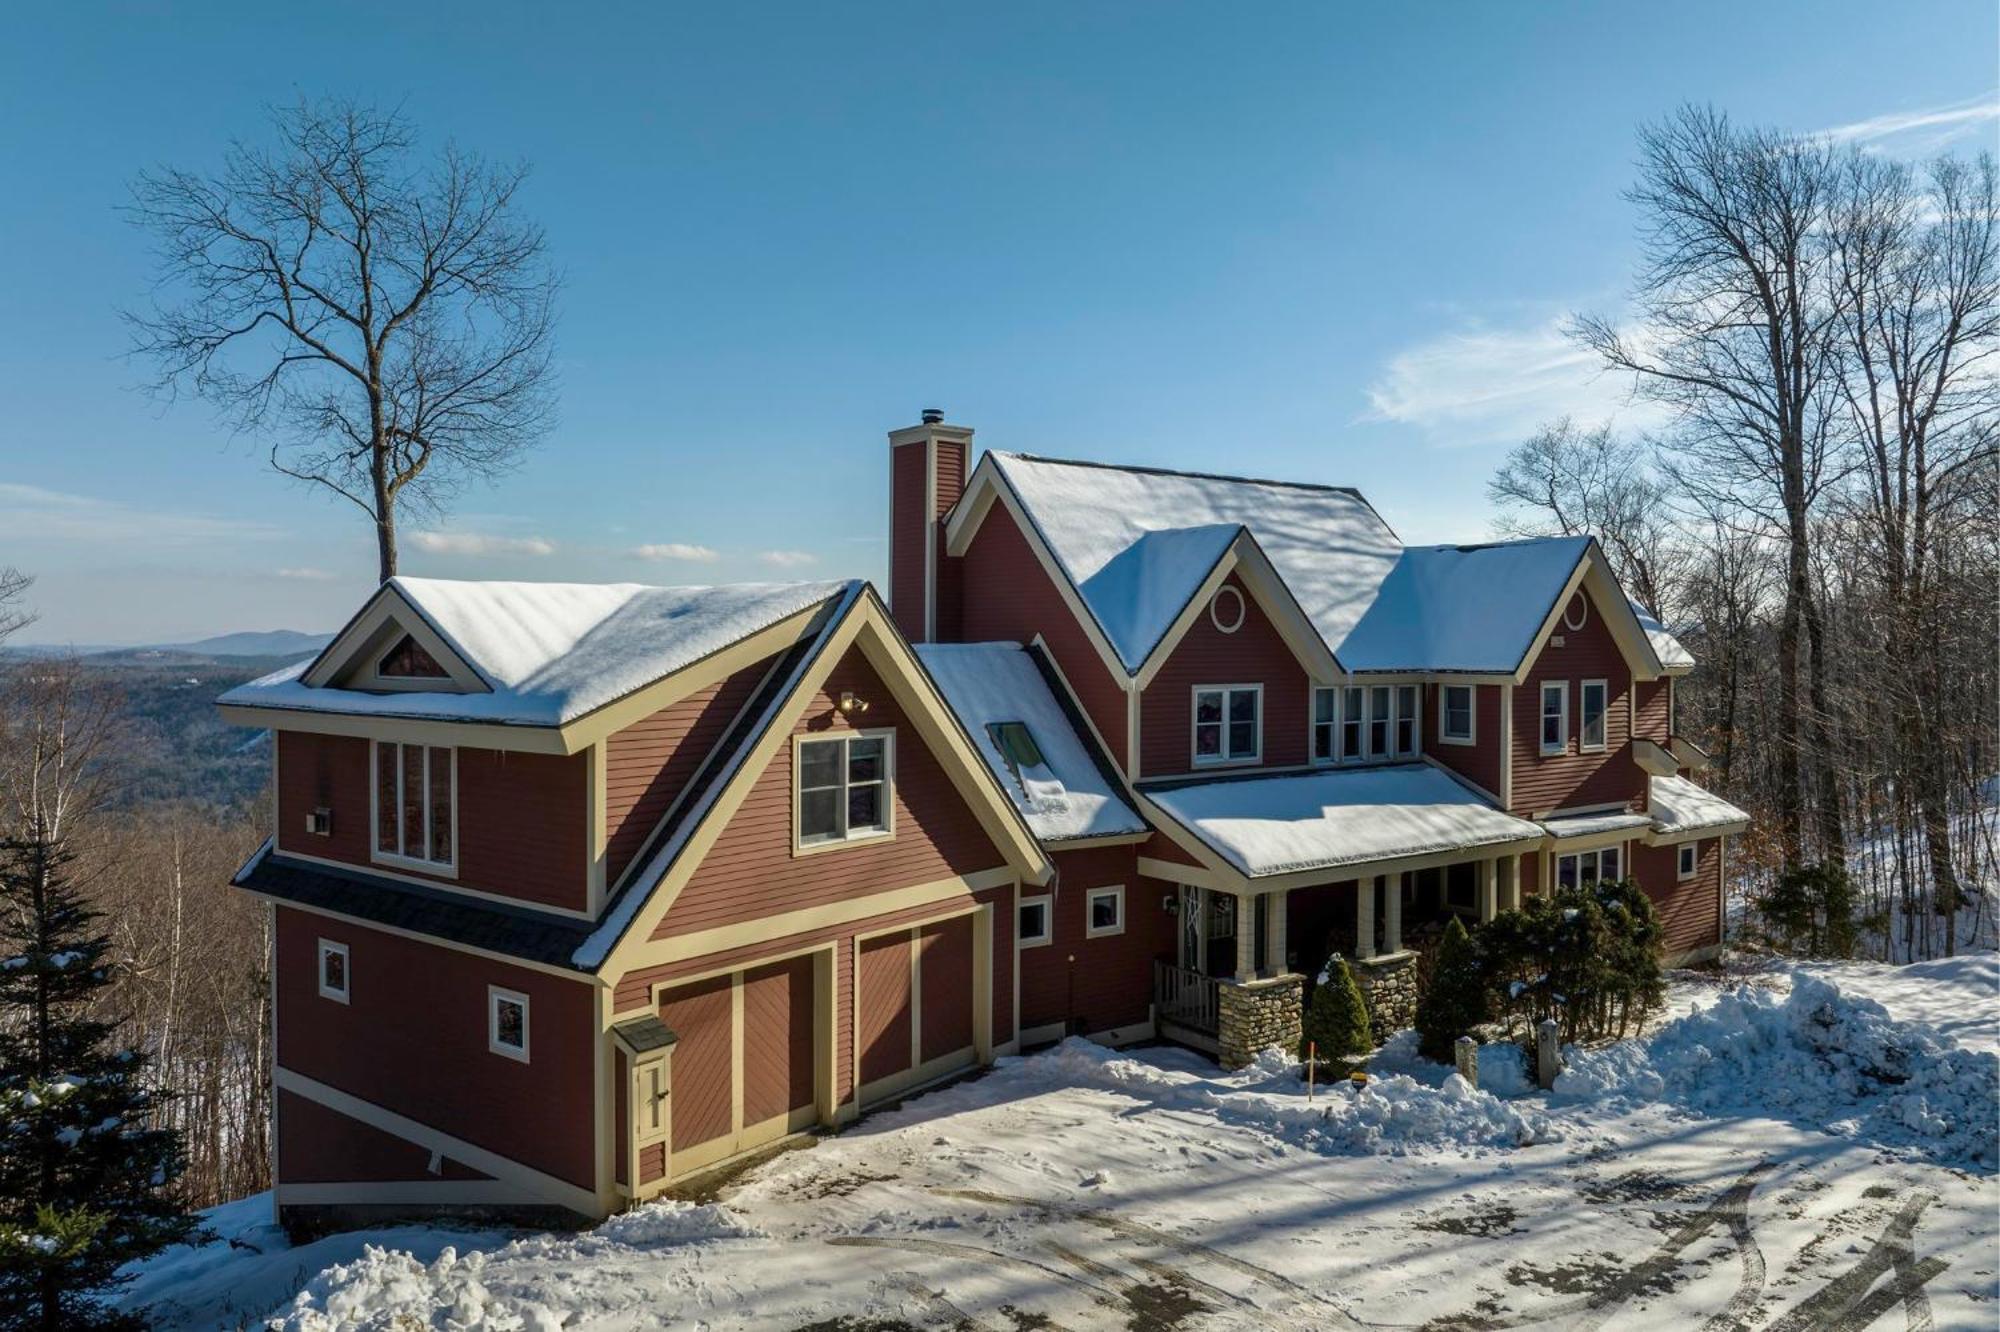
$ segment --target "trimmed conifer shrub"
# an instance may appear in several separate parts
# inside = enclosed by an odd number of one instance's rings
[[[1300,1053],[1302,1058],[1309,1058],[1316,1049],[1318,1063],[1334,1076],[1346,1076],[1374,1047],[1366,1003],[1345,959],[1336,954],[1330,958],[1318,977],[1304,1017]]]
[[[1455,915],[1448,923],[1436,953],[1427,984],[1418,1000],[1415,1023],[1419,1038],[1419,1053],[1439,1063],[1451,1061],[1454,1042],[1488,1019],[1487,982],[1475,942]]]

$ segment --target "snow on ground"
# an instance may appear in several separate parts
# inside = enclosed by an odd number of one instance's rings
[[[1992,1328],[2000,1311],[2000,1179],[1992,1173],[1999,961],[1990,955],[1910,968],[1840,965],[1712,979],[1677,975],[1671,1014],[1640,1039],[1573,1055],[1573,1073],[1554,1097],[1532,1090],[1517,1051],[1487,1046],[1478,1089],[1415,1056],[1407,1032],[1378,1055],[1371,1087],[1307,1090],[1281,1058],[1225,1075],[1193,1053],[1164,1048],[1112,1053],[1076,1041],[932,1093],[744,1174],[714,1204],[658,1203],[579,1235],[455,1235],[422,1227],[337,1237],[285,1251],[249,1201],[222,1209],[265,1250],[182,1250],[147,1267],[133,1302],[174,1294],[163,1327],[237,1327],[245,1310],[271,1308],[285,1332],[351,1329],[614,1332],[653,1326],[814,1328],[1235,1327],[1626,1327],[1901,1328]]]

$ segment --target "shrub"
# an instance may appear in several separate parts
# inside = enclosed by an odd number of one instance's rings
[[[1434,1061],[1447,1062],[1452,1058],[1454,1041],[1488,1019],[1489,1008],[1485,972],[1473,940],[1457,917],[1452,917],[1434,954],[1429,977],[1420,992],[1415,1016],[1421,1054]]]
[[[1772,943],[1783,951],[1806,956],[1842,958],[1852,957],[1859,939],[1855,916],[1855,896],[1852,883],[1843,866],[1824,863],[1799,866],[1781,873],[1756,902]]]
[[[1366,1004],[1345,958],[1331,956],[1317,979],[1303,1022],[1300,1055],[1305,1059],[1316,1046],[1318,1062],[1337,1076],[1344,1076],[1374,1047]]]
[[[1490,992],[1505,1020],[1531,1029],[1544,1018],[1555,1018],[1565,1042],[1623,1035],[1663,1001],[1665,988],[1660,966],[1661,929],[1650,899],[1635,883],[1627,880],[1557,889],[1553,894],[1531,896],[1520,910],[1502,912],[1481,930],[1481,945]]]

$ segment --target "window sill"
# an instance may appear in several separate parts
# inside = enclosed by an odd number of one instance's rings
[[[1023,950],[1050,946],[1053,941],[1051,936],[1031,939],[1025,938],[1018,940],[1017,947]]]
[[[320,998],[330,1000],[345,1005],[350,1003],[348,992],[336,991],[322,987],[317,991]]]
[[[523,1064],[527,1064],[531,1061],[527,1051],[498,1045],[489,1044],[489,1052]]]
[[[1476,739],[1472,736],[1455,737],[1448,735],[1439,735],[1438,742],[1442,745],[1462,747],[1476,747]]]
[[[1119,936],[1125,934],[1125,928],[1122,922],[1119,926],[1102,929],[1086,929],[1086,940],[1092,940]]]
[[[851,835],[844,838],[810,842],[794,842],[793,853],[795,857],[817,854],[871,844],[892,841],[895,835],[893,829]]]

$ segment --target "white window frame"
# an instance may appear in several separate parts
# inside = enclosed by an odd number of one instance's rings
[[[1539,751],[1543,756],[1562,755],[1568,753],[1570,724],[1569,705],[1569,680],[1541,682],[1538,697],[1537,735]],[[1553,745],[1548,742],[1546,731],[1548,712],[1547,704],[1552,691],[1560,694],[1559,727],[1559,742]]]
[[[1260,763],[1262,758],[1263,711],[1262,706],[1263,686],[1259,684],[1196,685],[1191,691],[1190,716],[1190,766],[1206,768]],[[1253,749],[1247,754],[1233,753],[1230,748],[1230,705],[1234,695],[1246,692],[1252,694],[1255,701],[1255,718],[1253,726]],[[1206,693],[1222,694],[1221,735],[1221,752],[1213,757],[1201,757],[1198,746],[1200,699]]]
[[[1122,935],[1126,927],[1125,902],[1125,889],[1122,884],[1090,889],[1085,894],[1084,909],[1085,934],[1087,939],[1092,939]],[[1114,926],[1098,927],[1094,921],[1096,901],[1107,896],[1116,902],[1116,920]]]
[[[1365,687],[1364,754],[1368,759],[1378,759],[1392,756],[1394,752],[1395,698],[1393,685],[1376,683]],[[1381,727],[1381,744],[1376,744],[1376,729]],[[1378,713],[1377,702],[1385,703]]]
[[[529,995],[490,984],[487,989],[489,1052],[524,1063],[530,1062],[531,1030],[531,1004]],[[503,1002],[517,1004],[521,1011],[521,1045],[517,1047],[503,1043],[499,1037],[499,1021],[500,1007]]]
[[[1415,757],[1421,755],[1423,747],[1422,720],[1422,683],[1392,684],[1390,724],[1391,756],[1399,758]],[[1401,726],[1406,719],[1409,723],[1411,742],[1407,748],[1399,743]],[[1409,691],[1409,711],[1406,718],[1403,706],[1405,690]]]
[[[1677,881],[1688,881],[1697,877],[1699,870],[1698,843],[1690,841],[1678,844],[1676,850],[1676,859]]]
[[[369,773],[370,811],[368,838],[371,862],[414,869],[445,877],[456,877],[460,854],[461,813],[457,747],[376,739],[370,741],[370,769]],[[385,745],[397,746],[398,752],[396,764],[396,815],[398,823],[399,845],[407,846],[408,838],[401,824],[403,809],[402,795],[405,769],[400,750],[413,746],[425,750],[425,776],[423,845],[428,848],[430,841],[430,751],[440,749],[448,750],[451,787],[451,860],[443,862],[399,852],[390,852],[380,849],[380,748]]]
[[[873,728],[794,736],[792,787],[792,834],[794,855],[803,855],[857,844],[892,839],[895,833],[896,740],[894,728]],[[839,743],[841,747],[839,799],[837,803],[843,832],[838,836],[805,841],[803,826],[803,750],[808,744]],[[847,793],[850,784],[848,746],[854,739],[883,739],[883,826],[855,830],[847,826]]]
[[[1577,739],[1579,752],[1604,752],[1608,747],[1610,704],[1608,681],[1604,679],[1587,679],[1580,682],[1578,696],[1578,722]],[[1594,744],[1588,741],[1588,717],[1587,700],[1593,688],[1600,692],[1601,700],[1599,715],[1600,737]]]
[[[348,945],[321,937],[317,942],[316,959],[316,981],[319,996],[343,1004],[349,1004],[352,987],[351,954]],[[342,962],[342,986],[336,990],[327,984],[325,964],[327,956],[338,955]]]
[[[1337,710],[1340,726],[1340,745],[1338,751],[1338,762],[1353,762],[1365,759],[1367,750],[1367,687],[1350,684],[1341,687],[1339,704]],[[1348,729],[1351,725],[1356,743],[1351,749],[1347,746]],[[1350,701],[1358,701],[1360,706],[1350,712],[1348,705]]]
[[[1048,946],[1054,941],[1053,897],[1045,894],[1025,896],[1018,898],[1015,923],[1017,948],[1027,948]],[[1019,934],[1021,910],[1038,906],[1042,914],[1042,932],[1038,937]]]
[[[1241,629],[1247,618],[1247,607],[1242,593],[1232,585],[1225,584],[1217,588],[1209,604],[1209,616],[1214,627],[1221,633],[1232,634]],[[1225,625],[1219,611],[1225,593],[1230,594],[1235,601],[1235,616],[1233,622]]]
[[[1630,877],[1623,843],[1613,843],[1606,846],[1558,853],[1554,856],[1552,868],[1552,886],[1561,887],[1561,873],[1563,860],[1572,860],[1576,862],[1576,876],[1574,882],[1581,886],[1581,863],[1584,858],[1592,859],[1597,876],[1592,883],[1602,883],[1608,881],[1603,877],[1602,856],[1607,850],[1616,857],[1620,866],[1619,879]]]
[[[1308,753],[1310,762],[1318,767],[1341,762],[1342,725],[1340,716],[1342,689],[1338,686],[1312,685],[1309,691],[1308,724]],[[1331,699],[1330,717],[1324,723],[1318,719],[1318,703],[1322,695]],[[1322,758],[1318,754],[1318,732],[1323,725],[1328,730],[1328,755]]]
[[[1474,685],[1445,683],[1439,685],[1438,702],[1438,739],[1440,744],[1459,746],[1472,746],[1476,745],[1477,723],[1477,691]],[[1466,696],[1466,729],[1463,734],[1454,734],[1449,725],[1450,710],[1448,700],[1451,693],[1456,690],[1463,690]]]

